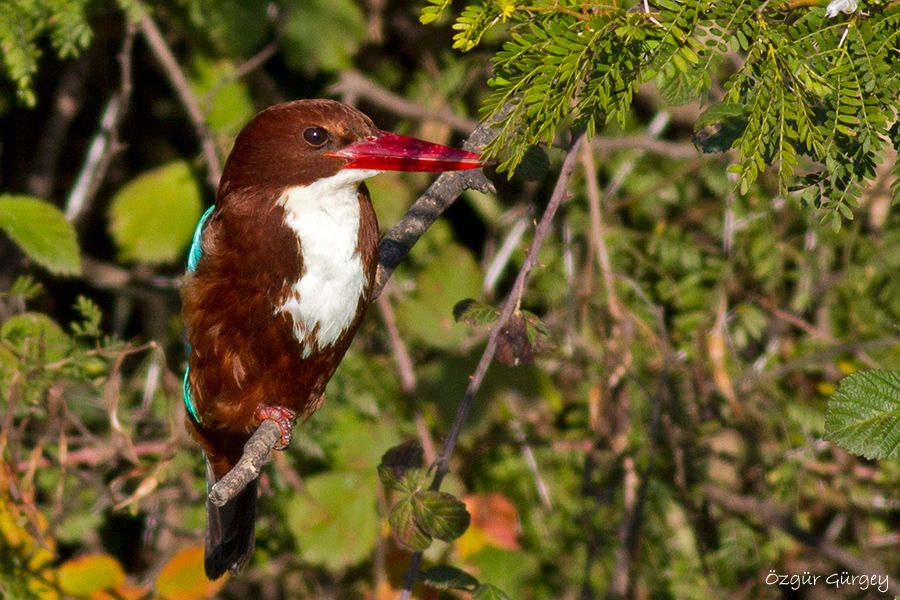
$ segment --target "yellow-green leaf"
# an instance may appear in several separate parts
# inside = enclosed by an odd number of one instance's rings
[[[81,271],[80,253],[74,228],[66,220],[62,212],[53,205],[40,199],[27,196],[0,195],[0,227],[23,251],[26,255],[52,273],[59,275],[78,275]]]
[[[377,480],[372,469],[367,471],[357,470],[338,470],[315,475],[306,479],[306,494],[293,496],[288,502],[285,512],[287,516],[287,526],[295,538],[298,549],[304,560],[334,570],[339,570],[358,563],[370,555],[376,544],[378,533],[378,522],[376,510]]]
[[[190,240],[201,212],[200,190],[187,162],[175,161],[140,175],[121,188],[112,199],[109,214],[110,233],[119,249],[119,257],[124,260],[134,260],[149,263],[166,263],[179,258]]]
[[[59,585],[64,593],[78,597],[86,597],[99,591],[104,590],[114,589],[122,585],[125,581],[126,576],[122,566],[114,557],[106,554],[91,554],[67,561],[59,568]]]

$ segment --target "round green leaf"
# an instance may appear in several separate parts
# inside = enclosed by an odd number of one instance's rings
[[[81,271],[80,253],[74,228],[65,218],[62,212],[50,203],[36,198],[24,196],[0,195],[0,227],[23,251],[30,258],[52,273],[59,275],[78,275]]]
[[[433,258],[417,277],[415,291],[398,302],[396,309],[398,326],[405,339],[416,341],[429,346],[446,349],[455,349],[469,334],[469,329],[455,321],[454,308],[460,300],[479,296],[482,274],[471,253],[465,248],[453,242],[442,247],[439,254]]]
[[[114,557],[104,554],[96,554],[84,556],[66,562],[59,568],[59,584],[62,591],[69,595],[80,597],[88,596],[98,591],[114,589],[123,584],[126,576],[121,565]]]
[[[201,212],[200,190],[187,162],[176,161],[142,174],[121,188],[112,200],[109,213],[110,232],[118,248],[120,259],[154,263],[170,262],[178,258],[190,240]]]
[[[446,542],[452,541],[462,535],[468,527],[470,522],[470,516],[464,503],[448,493],[429,490],[415,493],[412,497],[413,509],[413,514],[418,527],[425,533],[430,536]]]
[[[372,471],[330,471],[306,479],[306,494],[293,496],[285,507],[288,528],[293,535],[299,552],[305,561],[336,571],[357,564],[366,558],[374,548],[378,533],[378,521],[376,511],[376,480]]]

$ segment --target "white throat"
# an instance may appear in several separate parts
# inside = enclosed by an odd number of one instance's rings
[[[303,256],[303,269],[298,282],[287,282],[291,287],[291,293],[286,301],[275,309],[276,314],[284,311],[292,317],[295,337],[303,345],[302,356],[307,357],[315,350],[333,345],[354,319],[359,300],[368,282],[358,250],[358,240],[360,221],[358,186],[361,181],[380,172],[372,170],[342,170],[333,176],[319,180],[307,186],[299,186],[288,189],[280,200],[286,212],[285,223],[296,233]],[[307,336],[315,331],[314,341]]]

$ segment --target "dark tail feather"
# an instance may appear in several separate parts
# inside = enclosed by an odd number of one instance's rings
[[[251,558],[254,546],[257,493],[257,480],[254,480],[234,498],[222,507],[218,507],[207,501],[207,531],[205,545],[205,572],[207,577],[212,580],[220,578],[226,571],[236,572],[245,566]],[[211,469],[208,464],[208,481],[212,484],[215,480]]]

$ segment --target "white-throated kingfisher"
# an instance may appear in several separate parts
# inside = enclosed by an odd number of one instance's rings
[[[365,114],[332,100],[300,100],[271,106],[254,117],[239,134],[223,170],[214,205],[202,217],[194,235],[182,297],[189,352],[184,388],[188,430],[206,453],[208,485],[215,483],[237,463],[245,443],[262,420],[274,419],[281,427],[280,449],[288,445],[295,419],[308,417],[321,405],[325,388],[352,340],[370,300],[376,272],[379,235],[376,218],[364,180],[385,170],[440,171],[481,167],[479,155],[379,130]],[[245,566],[253,551],[257,488],[255,480],[221,509],[208,502],[204,569],[211,580]]]

